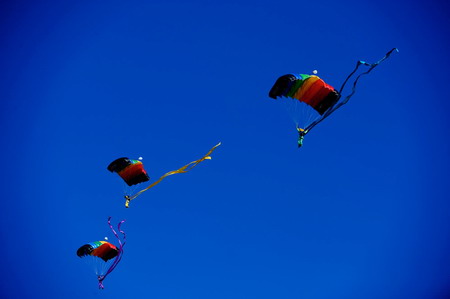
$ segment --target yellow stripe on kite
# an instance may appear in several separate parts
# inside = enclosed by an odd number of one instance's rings
[[[311,77],[307,79],[298,91],[294,94],[294,98],[298,99],[298,100],[302,101],[302,98],[306,92],[314,83],[315,82],[320,79],[318,76],[316,76],[312,75]]]

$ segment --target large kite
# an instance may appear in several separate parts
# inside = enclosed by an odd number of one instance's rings
[[[354,94],[356,90],[356,86],[360,77],[369,73],[379,64],[390,56],[394,51],[398,53],[398,49],[394,48],[387,53],[383,58],[374,63],[368,63],[364,61],[358,61],[356,67],[348,76],[338,91],[317,76],[313,75],[301,74],[297,75],[291,74],[284,75],[278,78],[269,93],[269,97],[276,99],[281,99],[281,102],[285,103],[296,125],[299,136],[298,141],[298,147],[302,146],[304,137],[313,128],[339,108],[347,103]],[[362,65],[367,66],[368,70],[358,75],[353,82],[352,91],[341,101],[342,92],[349,79],[353,76]]]

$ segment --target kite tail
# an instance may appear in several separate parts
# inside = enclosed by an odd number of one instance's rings
[[[119,251],[114,261],[108,269],[107,272],[103,275],[98,277],[98,281],[99,289],[104,289],[103,282],[104,279],[114,270],[117,265],[121,260],[123,253],[123,246],[125,245],[126,241],[126,236],[125,232],[121,229],[121,225],[126,221],[124,220],[120,221],[118,224],[117,228],[119,232],[123,235],[122,240],[111,224],[111,217],[109,217],[108,220],[108,224],[115,237],[117,238],[119,245]]]
[[[355,68],[347,77],[341,86],[339,93],[341,95],[344,88],[350,79],[357,71],[361,65],[367,66],[370,68],[365,72],[359,74],[353,82],[352,86],[352,90],[350,94],[345,97],[345,99],[340,102],[332,108],[327,111],[322,117],[308,126],[305,130],[305,134],[307,133],[314,127],[330,115],[335,111],[347,103],[350,99],[355,93],[357,84],[360,78],[365,75],[370,73],[375,67],[388,58],[391,54],[395,52],[399,52],[398,48],[394,48],[387,52],[383,58],[374,63],[368,63],[364,61],[358,61]]]
[[[104,278],[104,276],[99,276],[98,279],[98,283],[99,289],[104,289],[104,286],[102,282],[103,282]]]
[[[131,196],[125,196],[126,201],[125,205],[127,209],[129,206],[130,201],[134,199],[144,192],[150,189],[161,182],[163,179],[171,175],[181,173],[185,173],[189,171],[199,164],[200,163],[205,160],[209,160],[211,159],[210,155],[217,147],[221,145],[220,141],[219,143],[209,150],[209,152],[203,156],[203,157],[184,166],[176,170],[168,172],[162,176],[156,181],[154,182],[146,188],[142,190]]]

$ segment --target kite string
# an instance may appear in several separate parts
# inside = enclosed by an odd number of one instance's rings
[[[119,251],[114,261],[108,269],[105,275],[98,277],[98,281],[99,287],[100,289],[104,289],[103,283],[102,283],[105,278],[114,270],[117,265],[121,260],[123,253],[123,246],[125,245],[126,241],[126,236],[125,232],[121,229],[121,225],[126,221],[124,220],[120,221],[117,226],[118,231],[123,235],[122,240],[123,238],[123,242],[118,234],[114,229],[111,223],[111,215],[108,219],[108,224],[115,237],[117,238],[119,245]]]
[[[319,119],[308,126],[305,130],[305,135],[314,127],[330,115],[335,111],[347,103],[350,99],[355,93],[357,84],[360,78],[364,75],[368,74],[377,66],[382,62],[388,58],[394,51],[399,52],[398,48],[394,48],[385,54],[385,56],[376,62],[371,64],[364,61],[358,61],[355,68],[347,77],[341,86],[339,93],[341,95],[344,88],[350,78],[354,75],[361,65],[369,66],[369,69],[365,72],[362,73],[357,76],[352,85],[352,90],[350,94],[346,96],[344,100],[330,109]]]
[[[211,159],[210,155],[217,147],[221,145],[220,141],[219,143],[209,150],[207,154],[206,154],[201,158],[195,161],[191,162],[177,170],[172,171],[168,172],[162,176],[156,181],[154,182],[146,188],[142,190],[131,196],[126,196],[126,201],[125,205],[128,209],[129,205],[129,202],[137,197],[144,192],[150,189],[161,182],[163,179],[171,175],[181,173],[185,173],[189,171],[203,161],[207,159]]]

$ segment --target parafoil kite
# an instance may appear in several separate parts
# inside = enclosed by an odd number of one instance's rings
[[[113,161],[107,168],[109,171],[118,173],[118,174],[124,181],[128,186],[132,186],[149,180],[149,177],[143,166],[142,162],[138,160],[135,160],[123,157],[124,158],[119,158]]]
[[[122,258],[123,250],[125,243],[126,234],[121,230],[121,226],[124,221],[119,222],[118,226],[118,230],[123,236],[122,241],[119,236],[112,226],[110,221],[112,217],[108,217],[108,224],[113,233],[118,240],[120,246],[118,247],[106,241],[95,241],[81,246],[77,251],[77,256],[84,259],[89,264],[93,267],[98,280],[98,285],[100,289],[104,289],[103,283],[104,279],[113,271]]]
[[[149,177],[141,162],[137,160],[133,160],[128,158],[120,158],[113,161],[107,168],[110,172],[117,172],[119,175],[128,186],[140,186],[140,184],[149,180]],[[210,154],[222,143],[219,143],[209,150],[209,152],[199,159],[189,163],[186,165],[176,170],[168,172],[163,175],[157,180],[151,184],[147,187],[137,192],[129,188],[126,188],[125,194],[124,198],[126,199],[125,205],[128,209],[130,201],[134,199],[144,192],[148,190],[161,182],[165,178],[171,175],[181,173],[185,173],[192,169],[204,160],[211,159]]]
[[[304,137],[313,128],[339,108],[347,103],[356,91],[356,86],[360,77],[369,73],[380,63],[389,57],[394,51],[398,53],[398,49],[394,48],[387,53],[383,58],[376,62],[371,64],[363,61],[358,61],[356,67],[348,76],[338,91],[318,77],[314,75],[302,74],[297,75],[293,74],[284,75],[278,78],[269,93],[269,97],[276,99],[280,99],[287,107],[295,123],[299,135],[298,142],[298,147],[302,146]],[[351,93],[341,100],[342,92],[347,82],[357,71],[361,65],[368,66],[368,70],[358,75],[354,80]]]

